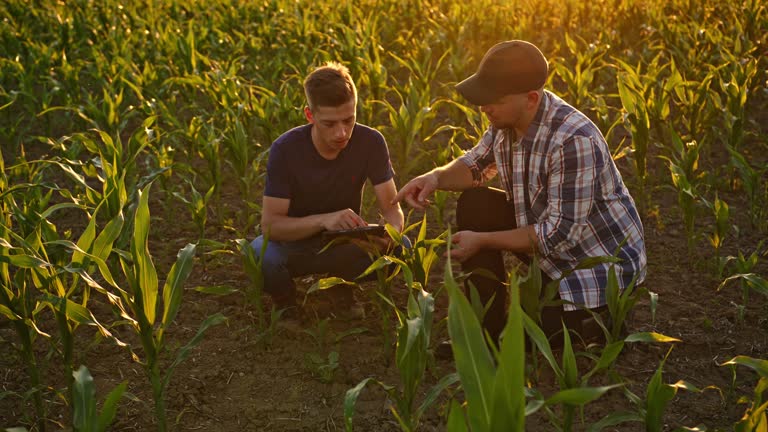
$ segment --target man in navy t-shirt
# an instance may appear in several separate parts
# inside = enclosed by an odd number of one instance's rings
[[[350,229],[369,225],[360,216],[362,190],[367,179],[371,181],[381,215],[385,221],[401,231],[404,219],[399,203],[393,202],[397,192],[387,146],[384,137],[376,130],[356,123],[357,90],[347,68],[333,61],[314,70],[303,82],[308,105],[304,111],[309,124],[292,129],[282,135],[271,145],[262,208],[261,227],[268,235],[268,245],[262,261],[265,287],[278,308],[290,308],[296,305],[293,277],[308,274],[326,273],[346,279],[354,279],[371,264],[369,254],[352,242],[337,244],[318,254],[328,242],[320,234],[324,231]],[[263,242],[263,235],[252,241],[252,246],[259,255]]]

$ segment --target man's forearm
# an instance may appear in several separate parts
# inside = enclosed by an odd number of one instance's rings
[[[326,216],[325,214],[316,214],[303,217],[298,217],[282,216],[276,217],[270,222],[265,224],[263,231],[268,232],[269,240],[282,241],[293,241],[305,239],[319,233],[324,230],[322,222],[322,218]]]
[[[435,176],[438,182],[438,189],[452,191],[462,191],[473,187],[473,177],[470,168],[464,163],[458,159],[456,159],[446,165],[433,170],[429,173]]]
[[[533,225],[506,231],[489,232],[479,233],[482,237],[482,242],[483,248],[503,250],[509,250],[516,253],[524,253],[533,254],[537,249],[537,237]]]

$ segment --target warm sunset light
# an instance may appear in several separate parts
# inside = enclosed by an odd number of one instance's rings
[[[450,0],[134,0],[3,0],[0,4],[0,429],[16,432],[69,431],[473,431],[713,431],[768,432],[768,2],[760,0]]]

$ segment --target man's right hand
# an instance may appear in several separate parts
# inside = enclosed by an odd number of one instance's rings
[[[364,220],[351,209],[346,209],[326,214],[322,221],[322,225],[325,230],[332,231],[351,229],[359,227],[364,227],[368,225]]]
[[[394,203],[404,200],[412,207],[423,211],[430,203],[428,198],[438,187],[438,179],[436,173],[430,172],[417,177],[408,182],[405,186],[402,187],[393,200]]]

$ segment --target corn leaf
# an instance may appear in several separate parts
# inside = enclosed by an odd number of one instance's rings
[[[139,203],[135,213],[133,243],[131,247],[134,269],[135,284],[133,293],[136,298],[136,306],[140,307],[139,311],[143,314],[149,325],[153,325],[156,317],[156,304],[158,292],[158,282],[157,275],[148,247],[148,238],[150,223],[150,218],[148,204],[149,186],[143,191],[137,191],[139,198]]]
[[[615,384],[615,385],[596,387],[583,387],[567,389],[557,393],[546,401],[546,405],[555,405],[559,404],[576,405],[584,405],[597,399],[610,390],[622,386],[622,384]]]
[[[454,399],[451,402],[449,414],[447,422],[447,432],[468,432],[469,430],[466,423],[466,420],[462,406]]]
[[[524,314],[520,302],[520,281],[514,272],[509,275],[510,285],[510,301],[509,312],[501,344],[499,363],[494,382],[492,406],[492,414],[490,420],[490,431],[525,430],[526,407],[525,388],[525,353],[524,334],[522,318]]]
[[[682,342],[682,340],[657,333],[653,332],[637,332],[639,333],[634,333],[628,336],[624,339],[624,342],[640,342],[651,343],[655,342],[666,343]]]
[[[222,313],[216,313],[206,318],[195,335],[184,347],[180,348],[174,362],[166,369],[165,376],[163,379],[162,387],[165,391],[167,388],[175,368],[188,357],[192,349],[196,347],[201,341],[206,331],[211,327],[217,325],[227,319]]]
[[[95,426],[96,410],[95,388],[92,376],[87,368],[83,364],[77,371],[73,372],[74,379],[73,396],[73,426],[76,431],[93,431]]]
[[[768,360],[752,358],[752,357],[740,355],[741,356],[737,356],[726,362],[721,364],[721,366],[730,365],[740,365],[748,367],[754,370],[762,377],[768,379]]]
[[[455,361],[467,402],[467,412],[468,422],[471,430],[487,430],[490,425],[490,418],[492,410],[493,384],[493,374],[494,366],[492,358],[484,339],[480,323],[466,298],[461,292],[453,277],[450,261],[446,264],[445,275],[445,282],[450,298],[448,317],[448,328],[452,343],[452,347]]]
[[[190,243],[180,250],[177,256],[177,261],[172,267],[163,288],[163,304],[164,308],[162,320],[162,326],[158,338],[161,338],[162,331],[168,327],[174,319],[180,308],[183,290],[183,285],[192,270],[193,264],[193,260],[196,250],[196,246]]]
[[[101,432],[106,431],[108,427],[112,422],[116,414],[118,401],[121,399],[127,388],[127,382],[125,381],[118,385],[109,393],[105,399],[100,413],[98,417],[98,431]]]

